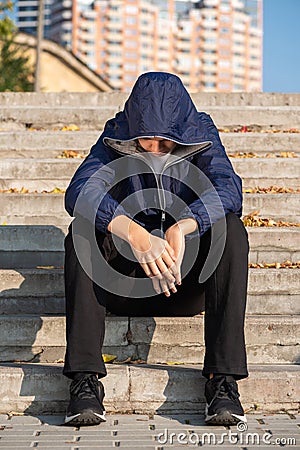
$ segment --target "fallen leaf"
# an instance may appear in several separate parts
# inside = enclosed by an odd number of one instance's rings
[[[80,129],[77,125],[73,124],[69,124],[71,125],[67,125],[62,128],[61,131],[79,131]]]
[[[294,152],[290,151],[285,151],[287,152],[280,152],[280,157],[287,158],[294,158],[299,156]]]
[[[273,268],[280,269],[285,268],[296,269],[300,269],[300,261],[294,262],[288,261],[288,260],[281,263],[277,262],[271,263],[249,263],[248,266],[250,268],[257,268],[266,269]]]
[[[287,130],[282,131],[284,132],[291,133],[300,133],[300,130],[295,128],[291,128]]]
[[[173,361],[168,361],[164,364],[171,365],[183,365],[184,363],[185,362]]]
[[[253,188],[247,188],[243,189],[243,193],[252,193],[273,194],[292,193],[300,193],[300,188],[295,189],[287,187],[283,187],[272,185],[273,186],[266,187],[262,187],[258,186]]]
[[[53,194],[62,194],[66,192],[66,190],[61,189],[57,187],[56,187],[50,191],[43,190],[42,193]]]
[[[117,356],[116,355],[106,354],[102,354],[103,359],[104,363],[108,363],[113,362],[116,358],[117,360]]]
[[[246,215],[242,218],[244,225],[248,227],[252,227],[256,226],[261,227],[261,226],[268,227],[300,227],[300,223],[296,223],[283,221],[277,221],[277,222],[272,219],[265,218],[259,217],[259,211],[255,211]]]
[[[248,126],[250,125],[244,125],[244,126],[228,128],[218,128],[218,131],[221,132],[225,133],[234,132],[236,133],[241,132],[245,133],[246,132],[251,132],[270,133],[300,133],[300,130],[296,128],[284,129],[277,129],[273,128],[263,129],[258,125],[254,125]]]
[[[0,189],[0,193],[4,193],[22,194],[35,194],[39,193],[48,194],[64,194],[66,191],[63,189],[56,187],[50,191],[45,190],[41,191],[40,192],[36,190],[34,191],[30,191],[27,189],[23,187],[20,189],[16,188],[4,189]]]
[[[23,186],[21,189],[16,188],[2,189],[0,191],[2,193],[29,193],[29,190],[24,188]]]
[[[236,152],[232,153],[228,153],[228,156],[232,158],[297,158],[298,156],[299,155],[294,152],[288,152],[272,153],[268,153],[260,154],[252,152]]]
[[[77,152],[79,151],[71,150],[64,150],[61,155],[60,155],[55,158],[84,158],[85,156],[84,154]]]

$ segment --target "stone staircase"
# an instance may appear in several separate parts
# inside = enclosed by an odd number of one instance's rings
[[[0,247],[0,412],[57,413],[64,411],[68,397],[68,380],[61,375],[65,346],[65,334],[63,270],[63,241],[70,219],[63,208],[63,194],[40,193],[56,188],[65,189],[72,175],[82,160],[59,158],[63,151],[73,150],[85,155],[98,137],[105,121],[122,107],[125,95],[117,93],[93,94],[32,94],[0,93],[0,190],[27,188],[29,193],[0,193],[0,225]],[[205,381],[200,374],[204,351],[202,315],[191,318],[146,318],[108,317],[104,352],[118,356],[117,362],[132,358],[146,360],[148,364],[107,364],[108,376],[104,379],[107,410],[113,412],[202,411],[204,404],[203,390]],[[298,269],[250,269],[246,326],[246,338],[250,377],[239,384],[243,405],[250,411],[295,411],[299,404],[299,336],[300,290]],[[299,189],[300,133],[287,133],[288,128],[300,129],[300,95],[274,94],[194,94],[194,100],[198,108],[211,114],[221,131],[221,138],[228,152],[256,152],[259,158],[232,158],[233,165],[244,181],[244,188],[275,185]],[[300,261],[299,228],[248,228],[251,251],[250,262]],[[299,193],[277,194],[257,194],[245,193],[244,198],[244,215],[258,209],[262,217],[295,222],[300,222]],[[293,150],[299,158],[265,158],[266,153],[278,153]],[[77,124],[79,131],[61,131],[62,126]],[[247,126],[251,132],[234,132],[242,126]]]

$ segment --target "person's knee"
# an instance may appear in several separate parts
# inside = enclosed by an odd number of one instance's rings
[[[241,250],[248,252],[249,251],[249,247],[248,234],[246,229],[242,221],[236,214],[232,213],[228,213],[226,216],[226,233],[227,237],[226,241],[231,244],[234,244],[239,246]]]

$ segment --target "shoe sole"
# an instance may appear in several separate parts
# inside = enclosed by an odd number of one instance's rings
[[[83,411],[85,412],[72,416],[66,416],[65,419],[64,424],[70,426],[88,426],[97,425],[101,423],[106,421],[105,415],[104,411],[102,415],[91,411]]]
[[[245,416],[234,415],[228,411],[224,411],[220,413],[210,416],[207,415],[205,419],[205,423],[209,425],[234,425],[239,423],[240,422],[247,422],[247,420]]]

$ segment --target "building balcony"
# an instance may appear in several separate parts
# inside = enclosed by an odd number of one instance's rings
[[[118,22],[114,22],[107,20],[105,24],[105,27],[110,30],[116,30],[116,32],[121,32],[119,31],[123,29],[123,26],[122,21]]]
[[[116,32],[108,32],[104,34],[103,37],[105,39],[108,41],[116,42],[122,42],[123,38],[123,37],[122,33]]]
[[[191,42],[187,42],[177,41],[176,46],[176,50],[179,51],[185,50],[189,52],[191,51]]]

